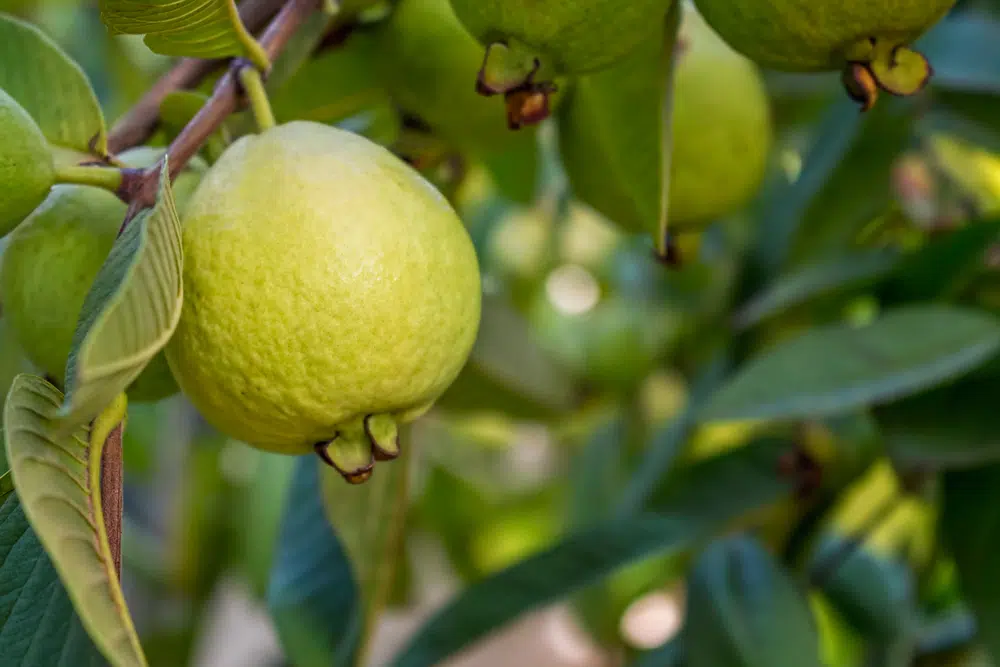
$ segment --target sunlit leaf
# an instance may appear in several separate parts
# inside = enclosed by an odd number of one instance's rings
[[[132,0],[100,0],[101,18],[113,33],[146,35],[144,41],[152,51],[166,55],[207,58],[246,57],[261,69],[269,68],[269,59],[261,47],[241,23],[234,0],[154,0],[147,2]]]
[[[994,317],[975,311],[943,306],[923,306],[895,310],[864,326],[836,325],[813,329],[798,337],[776,345],[748,363],[713,397],[701,414],[702,420],[775,419],[827,416],[869,405],[902,398],[964,374],[986,361],[1000,348],[1000,324]]]
[[[117,667],[145,666],[146,661],[124,600],[108,540],[101,503],[100,469],[105,439],[114,428],[120,428],[125,412],[124,396],[89,427],[83,427],[66,436],[57,435],[55,419],[63,396],[57,389],[39,377],[24,374],[18,377],[11,389],[4,411],[7,450],[19,497],[30,523],[48,553],[87,631],[110,662]]]
[[[164,163],[156,206],[140,213],[116,241],[86,297],[67,364],[66,402],[59,414],[66,427],[73,427],[87,422],[129,386],[169,340],[179,320],[183,296],[181,230],[166,167]]]
[[[52,145],[83,153],[96,153],[103,156],[107,151],[107,140],[104,119],[98,100],[83,70],[52,40],[35,27],[0,12],[0,87],[13,97],[33,118]]]

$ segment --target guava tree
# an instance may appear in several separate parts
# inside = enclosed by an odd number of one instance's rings
[[[6,394],[0,460],[0,665],[190,665],[214,595],[234,573],[268,616],[289,666],[440,665],[532,612],[559,604],[609,664],[664,667],[885,667],[1000,664],[1000,576],[993,572],[1000,484],[1000,216],[1000,4],[994,0],[219,0],[48,2],[9,0],[0,6],[0,381]],[[377,640],[386,612],[422,609],[429,579],[446,569],[451,595],[389,652]]]

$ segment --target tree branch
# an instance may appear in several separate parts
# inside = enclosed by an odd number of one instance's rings
[[[108,138],[109,151],[114,154],[140,144],[147,140],[155,130],[159,122],[159,108],[165,97],[175,91],[194,87],[219,65],[220,61],[186,58],[181,60],[155,84],[125,116],[116,123]],[[246,0],[239,6],[239,16],[249,32],[256,33],[278,12],[282,4],[282,0]]]

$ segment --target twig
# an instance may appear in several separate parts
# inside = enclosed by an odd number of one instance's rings
[[[112,154],[120,152],[144,142],[152,135],[158,125],[160,105],[166,96],[175,91],[194,87],[220,64],[219,61],[185,58],[180,61],[151,88],[147,91],[137,104],[113,128],[108,138],[108,148]],[[239,14],[245,27],[252,33],[259,31],[279,10],[283,0],[247,0],[239,6]]]
[[[235,60],[233,66],[217,83],[211,97],[168,147],[170,174],[172,180],[182,170],[210,136],[228,116],[237,110],[243,102],[238,73],[240,69],[251,65],[241,60]],[[268,26],[259,41],[264,50],[272,61],[281,51],[304,20],[318,5],[317,0],[289,0],[281,9]],[[160,165],[141,172],[123,170],[123,183],[118,195],[130,202],[129,213],[121,229],[140,211],[155,204]]]
[[[121,578],[121,557],[123,510],[123,457],[122,446],[123,424],[119,423],[108,436],[104,444],[101,468],[101,501],[109,545],[113,558],[116,571]]]

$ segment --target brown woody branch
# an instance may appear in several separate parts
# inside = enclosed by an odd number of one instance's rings
[[[194,87],[219,65],[220,61],[186,58],[180,61],[148,90],[128,114],[117,122],[108,137],[108,150],[112,155],[142,143],[150,137],[159,123],[159,111],[161,103],[172,92]],[[239,15],[245,27],[252,33],[258,32],[279,10],[283,0],[246,0],[239,6]]]

